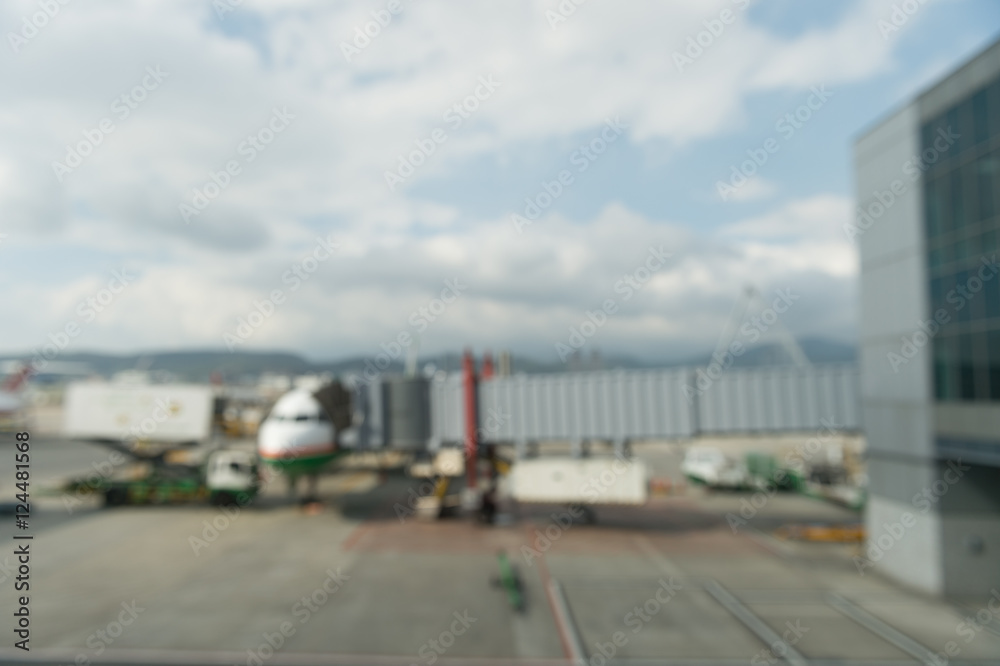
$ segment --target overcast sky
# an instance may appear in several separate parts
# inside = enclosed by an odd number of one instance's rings
[[[993,0],[929,0],[895,29],[892,0],[719,0],[589,0],[578,6],[557,0],[452,1],[438,0],[278,0],[6,1],[0,4],[0,285],[0,352],[26,352],[69,328],[67,351],[129,352],[189,348],[286,349],[318,360],[372,354],[402,334],[418,336],[426,353],[492,347],[554,360],[557,344],[606,304],[586,350],[667,360],[713,349],[742,287],[752,283],[770,303],[779,289],[798,297],[780,319],[794,334],[854,343],[858,324],[856,251],[843,232],[853,207],[852,143],[859,133],[997,37],[1000,5]],[[763,162],[746,184],[719,192],[752,153]]]

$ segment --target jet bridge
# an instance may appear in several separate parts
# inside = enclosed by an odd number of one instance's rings
[[[558,440],[601,440],[615,442],[643,439],[686,439],[705,434],[741,434],[779,432],[803,432],[826,429],[851,432],[860,430],[859,372],[856,366],[839,364],[798,367],[728,369],[710,376],[705,369],[622,370],[499,377],[477,380],[476,435],[480,443],[527,443]],[[464,382],[461,373],[430,381],[431,434],[429,448],[466,441],[466,415],[463,409]]]

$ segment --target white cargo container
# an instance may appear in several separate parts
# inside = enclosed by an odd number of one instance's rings
[[[88,382],[75,382],[67,387],[64,402],[64,431],[67,436],[75,438],[141,440],[168,443],[204,441],[210,437],[212,424],[214,395],[211,388],[206,386],[177,384],[131,384]]]
[[[509,488],[511,496],[518,501],[528,503],[579,504],[586,505],[644,505],[648,498],[648,475],[646,465],[637,459],[611,458],[546,458],[520,459],[513,464],[509,477]]]

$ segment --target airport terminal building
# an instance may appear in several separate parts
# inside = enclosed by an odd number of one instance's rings
[[[1000,264],[1000,45],[998,41],[863,135],[855,145],[858,211],[856,221],[844,229],[859,246],[861,270],[861,348],[863,417],[868,437],[870,483],[867,556],[860,564],[930,593],[953,595],[983,595],[1000,586]]]

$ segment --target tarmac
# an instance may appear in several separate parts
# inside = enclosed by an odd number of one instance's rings
[[[682,486],[676,474],[677,447],[666,444],[637,448],[657,472],[668,475],[677,494],[654,496],[645,507],[596,507],[596,524],[570,522],[562,506],[513,506],[501,526],[455,517],[428,523],[398,513],[416,482],[397,471],[344,468],[321,479],[321,507],[309,511],[285,497],[284,486],[272,483],[258,500],[236,513],[206,506],[100,508],[93,500],[71,505],[57,491],[35,499],[31,526],[31,652],[13,649],[12,528],[0,535],[0,664],[445,664],[617,664],[637,666],[731,664],[929,664],[950,645],[959,650],[948,664],[1000,664],[1000,619],[995,614],[970,636],[958,630],[964,619],[987,607],[989,591],[981,599],[947,600],[924,596],[856,566],[857,545],[781,541],[772,532],[791,523],[853,524],[862,519],[857,512],[799,495],[779,494],[769,498],[743,523],[732,521],[753,497],[750,493],[712,493]],[[33,478],[52,489],[62,480],[108,458],[104,448],[50,437],[33,441]],[[523,586],[524,608],[518,611],[495,581],[502,551],[516,567]],[[13,456],[13,446],[4,441],[0,456]],[[12,481],[2,479],[2,493],[12,495]]]

